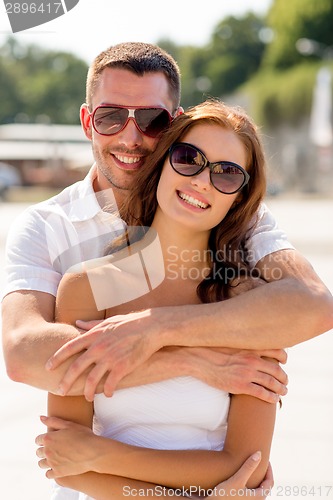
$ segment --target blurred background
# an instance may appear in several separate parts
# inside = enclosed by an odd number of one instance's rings
[[[26,206],[44,199],[84,176],[92,164],[91,148],[80,127],[79,108],[85,98],[85,82],[88,66],[97,54],[109,46],[124,41],[144,41],[158,44],[172,54],[179,64],[182,75],[182,104],[185,108],[212,96],[243,106],[255,120],[261,129],[268,165],[267,203],[292,242],[310,261],[327,286],[333,291],[333,143],[332,124],[333,0],[206,0],[200,3],[189,0],[168,0],[167,5],[159,5],[153,0],[118,2],[114,4],[109,0],[80,0],[79,4],[67,14],[43,26],[13,35],[1,1],[0,10],[0,293],[4,282],[4,247],[7,233],[13,220]],[[290,379],[289,392],[278,415],[272,453],[275,482],[272,498],[297,498],[320,499],[333,498],[333,362],[333,331],[289,350],[288,374]],[[49,496],[49,484],[36,464],[34,437],[43,430],[37,416],[45,411],[45,394],[35,389],[12,382],[7,378],[3,360],[0,356],[0,388],[2,396],[0,415],[0,440],[1,498],[8,500],[46,500]]]
[[[88,0],[81,0],[77,7],[64,16],[33,30],[11,35],[4,11],[0,30],[0,194],[9,200],[23,191],[9,188],[19,185],[59,189],[83,176],[92,162],[90,147],[79,126],[79,107],[85,99],[85,82],[88,65],[101,50],[119,41],[138,40],[157,43],[173,55],[179,64],[182,75],[182,104],[185,109],[211,95],[241,105],[250,113],[261,128],[269,165],[268,196],[289,192],[333,195],[332,81],[333,55],[333,0],[258,0],[254,2],[243,0],[237,2],[208,0],[202,5],[195,6],[192,2],[172,0],[158,13],[152,0],[139,3],[130,0],[126,14],[121,5],[113,6],[106,0],[98,0],[98,7],[92,8]],[[55,31],[43,31],[44,26],[55,27]]]

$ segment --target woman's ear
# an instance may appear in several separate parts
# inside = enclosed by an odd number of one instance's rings
[[[91,116],[88,107],[89,106],[85,103],[81,105],[80,112],[80,118],[82,127],[84,132],[86,136],[89,140],[92,140],[92,127]]]
[[[239,193],[233,203],[231,207],[230,208],[232,209],[236,207],[240,202],[241,204],[241,202],[243,198],[242,193]]]

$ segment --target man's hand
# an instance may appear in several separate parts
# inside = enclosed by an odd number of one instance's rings
[[[288,356],[284,350],[269,350],[257,351],[237,350],[226,348],[189,348],[183,347],[183,356],[186,356],[184,364],[189,367],[187,373],[205,382],[209,385],[233,394],[244,394],[259,398],[269,403],[277,403],[281,396],[287,395],[287,388],[288,378],[286,374],[279,364],[270,362],[268,359],[273,359],[285,365]]]
[[[70,367],[62,381],[59,393],[66,394],[76,379],[86,370],[91,370],[86,380],[84,394],[88,400],[93,400],[97,385],[104,379],[104,394],[110,397],[121,380],[147,360],[154,351],[150,346],[147,337],[141,333],[143,329],[136,326],[135,319],[144,323],[140,312],[125,316],[118,316],[104,320],[85,323],[79,322],[79,326],[92,329],[63,347],[51,358],[49,368],[55,368],[75,353],[84,351]],[[264,358],[273,358],[284,364],[287,357],[285,351],[281,350],[249,351],[218,348],[182,347],[165,348],[163,376],[157,375],[155,379],[150,372],[150,379],[139,383],[150,383],[175,376],[175,365],[177,365],[177,375],[191,375],[205,382],[209,385],[236,394],[247,394],[275,404],[281,395],[286,395],[287,375],[278,364],[269,362]],[[135,377],[121,387],[136,386]]]
[[[239,470],[229,479],[217,485],[212,492],[207,498],[211,499],[228,497],[238,499],[257,497],[266,498],[271,492],[274,482],[271,466],[269,465],[266,475],[263,481],[257,489],[247,489],[246,485],[249,479],[259,464],[261,459],[261,453],[257,452],[246,460]]]
[[[70,366],[60,384],[57,394],[66,395],[75,381],[87,368],[91,367],[91,371],[87,377],[84,394],[88,402],[93,400],[98,384],[106,374],[108,374],[104,385],[104,393],[108,398],[112,395],[120,380],[148,359],[155,352],[163,346],[153,341],[159,336],[151,334],[150,327],[155,333],[159,331],[157,319],[151,320],[150,310],[137,313],[132,313],[122,316],[113,316],[103,321],[77,322],[77,326],[88,331],[59,349],[49,360],[46,365],[46,369],[54,369],[73,355],[83,352]]]

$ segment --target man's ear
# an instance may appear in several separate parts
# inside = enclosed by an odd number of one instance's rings
[[[82,127],[84,132],[86,136],[89,140],[92,140],[92,125],[91,116],[89,112],[88,105],[85,103],[81,105],[80,112],[80,118]]]
[[[181,107],[178,107],[175,113],[174,117],[176,117],[184,113],[184,111],[183,107],[179,106]]]

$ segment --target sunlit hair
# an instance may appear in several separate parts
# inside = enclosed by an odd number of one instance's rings
[[[87,77],[86,86],[86,102],[91,112],[92,110],[92,100],[100,79],[101,75],[105,68],[112,68],[125,69],[139,76],[142,76],[147,73],[153,73],[162,72],[166,76],[169,87],[169,95],[174,107],[173,112],[175,112],[180,104],[180,95],[181,91],[180,76],[180,71],[178,65],[171,55],[156,45],[147,43],[135,42],[127,42],[112,46],[98,55],[90,66]]]
[[[229,106],[218,100],[209,100],[188,110],[183,114],[174,119],[171,126],[160,139],[156,149],[147,160],[144,167],[138,174],[134,186],[122,208],[121,215],[129,226],[140,226],[151,227],[158,203],[156,197],[157,188],[161,173],[171,145],[182,140],[189,130],[200,124],[213,124],[234,132],[243,144],[246,152],[246,165],[243,165],[250,175],[250,181],[238,195],[233,205],[222,221],[211,230],[209,241],[209,254],[213,256],[212,271],[209,279],[205,278],[198,287],[198,295],[203,302],[210,302],[225,298],[228,281],[228,272],[232,271],[231,277],[235,277],[234,270],[237,269],[242,274],[246,273],[247,267],[244,256],[244,246],[249,229],[256,221],[256,213],[265,194],[266,188],[265,159],[263,150],[256,126],[252,120],[241,108]],[[221,275],[226,276],[221,281]]]

